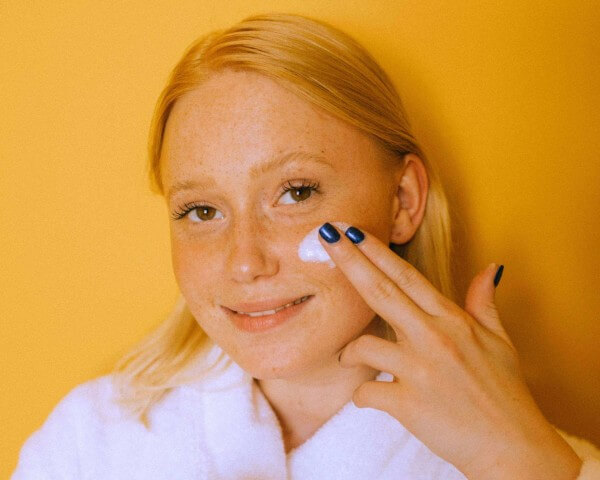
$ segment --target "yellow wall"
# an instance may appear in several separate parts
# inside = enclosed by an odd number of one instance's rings
[[[0,305],[2,366],[0,476],[6,478],[15,466],[20,445],[45,419],[53,407],[75,385],[107,372],[123,352],[167,314],[177,293],[171,272],[166,211],[161,200],[148,192],[145,174],[145,141],[154,104],[170,70],[187,45],[201,33],[229,25],[249,14],[273,10],[312,15],[347,30],[365,44],[395,80],[426,152],[440,164],[460,228],[461,291],[476,271],[492,261],[505,264],[505,275],[496,294],[503,321],[520,352],[531,390],[546,417],[558,426],[600,444],[600,335],[598,282],[600,266],[598,208],[600,204],[600,10],[598,2],[500,1],[489,2],[423,0],[401,1],[178,1],[84,2],[28,2],[3,0],[0,10],[2,84],[0,91],[1,293]]]

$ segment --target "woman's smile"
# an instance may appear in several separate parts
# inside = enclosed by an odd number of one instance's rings
[[[282,324],[304,310],[305,306],[315,295],[306,295],[294,301],[272,310],[245,313],[233,310],[227,307],[222,307],[235,326],[241,330],[248,332],[261,332],[275,327]]]
[[[248,314],[252,316],[255,316],[274,313],[279,310],[293,305],[299,303],[308,299],[309,295],[295,298],[294,300],[268,300],[259,302],[239,304],[234,308],[230,309],[239,314]]]

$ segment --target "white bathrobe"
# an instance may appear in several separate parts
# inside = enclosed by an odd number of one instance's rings
[[[382,411],[370,408],[358,408],[350,401],[304,443],[286,455],[280,427],[274,412],[254,380],[225,354],[216,374],[206,379],[173,389],[149,414],[150,430],[127,416],[114,401],[111,375],[106,375],[77,386],[60,401],[40,429],[31,435],[21,449],[18,465],[11,480],[92,480],[114,479],[133,480],[192,480],[349,479],[353,480],[394,479],[424,480],[429,479],[462,480],[467,478],[452,465],[434,454],[394,418]],[[578,480],[600,480],[600,451],[590,443],[559,431],[584,461]],[[377,379],[391,382],[391,375],[381,371]],[[222,350],[214,345],[210,355],[218,355]]]

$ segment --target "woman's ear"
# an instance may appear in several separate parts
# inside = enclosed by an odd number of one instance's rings
[[[392,219],[392,228],[390,242],[396,244],[403,244],[411,240],[422,221],[424,216],[429,186],[429,181],[425,165],[418,155],[411,153],[404,155],[404,161],[394,172],[394,181],[395,193],[393,198]]]

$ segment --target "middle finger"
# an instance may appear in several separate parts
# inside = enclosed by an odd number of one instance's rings
[[[344,274],[371,308],[394,328],[397,334],[401,332],[403,336],[422,335],[426,327],[425,323],[429,321],[432,317],[411,300],[389,277],[376,266],[344,235],[340,235],[336,228],[339,238],[335,243],[328,243],[320,236],[321,242],[336,265]]]

